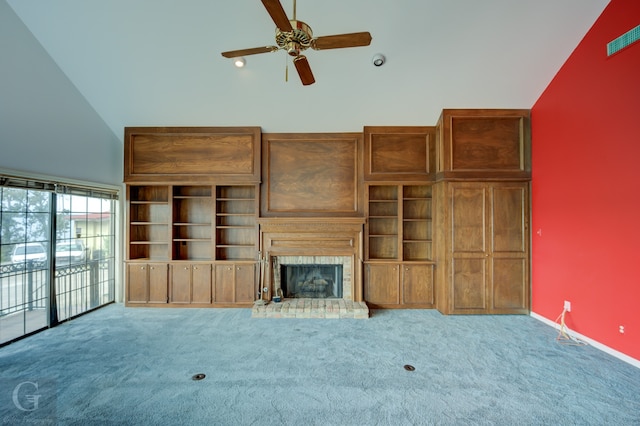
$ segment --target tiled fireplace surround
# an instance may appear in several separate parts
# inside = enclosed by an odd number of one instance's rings
[[[267,287],[268,291],[262,295],[267,304],[255,303],[252,312],[252,317],[292,318],[368,318],[369,312],[363,298],[362,261],[364,218],[333,218],[329,219],[309,218],[263,218],[259,220],[262,258],[261,288]],[[280,265],[308,265],[320,264],[343,265],[343,297],[339,299],[285,299],[278,303],[271,300],[280,286]]]

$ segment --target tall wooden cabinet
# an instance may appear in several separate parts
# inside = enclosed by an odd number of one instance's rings
[[[524,314],[530,311],[530,257],[529,200],[530,157],[529,110],[444,110],[438,125],[438,181],[434,187],[434,196],[437,200],[437,207],[434,213],[435,226],[438,230],[435,237],[435,258],[437,262],[436,291],[437,309],[446,314]]]
[[[251,306],[258,292],[258,233],[257,222],[259,203],[260,128],[126,128],[125,133],[125,182],[127,186],[126,306]],[[220,273],[229,269],[234,274]]]
[[[510,313],[529,313],[529,228],[528,223],[529,201],[529,184],[525,182],[446,182],[439,185],[442,200],[441,227],[446,230],[441,241],[443,256],[438,262],[442,272],[438,278],[438,308],[445,314]]]
[[[364,281],[364,299],[370,306],[385,308],[431,308],[435,305],[434,290],[433,233],[432,214],[433,204],[432,183],[435,172],[433,167],[435,148],[435,127],[365,127],[365,151],[366,207]]]

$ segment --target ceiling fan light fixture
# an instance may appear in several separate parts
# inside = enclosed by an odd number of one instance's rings
[[[301,49],[299,44],[294,42],[289,42],[286,47],[287,53],[291,56],[295,57],[299,56],[302,49]]]
[[[234,66],[238,68],[241,68],[245,66],[246,64],[246,60],[242,57],[236,57],[238,58],[234,58]]]

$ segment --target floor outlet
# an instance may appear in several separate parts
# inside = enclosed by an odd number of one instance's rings
[[[565,300],[564,303],[564,310],[567,312],[571,312],[571,302]]]

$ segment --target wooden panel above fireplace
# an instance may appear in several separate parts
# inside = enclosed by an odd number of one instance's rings
[[[286,216],[290,217],[335,216],[363,216],[362,157],[362,133],[325,133],[323,134],[262,134],[263,187],[261,213],[262,217]]]

